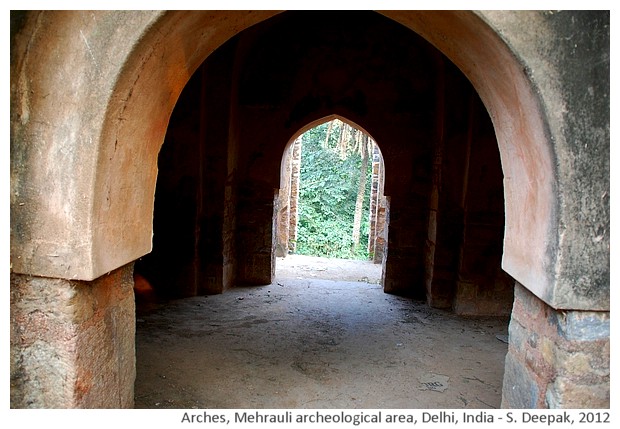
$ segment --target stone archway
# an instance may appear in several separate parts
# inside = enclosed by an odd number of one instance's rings
[[[294,252],[297,238],[297,207],[299,195],[302,136],[306,131],[332,121],[336,120],[364,133],[372,139],[374,151],[369,156],[371,175],[369,211],[369,239],[367,246],[370,258],[376,264],[381,264],[385,269],[385,262],[383,258],[387,233],[386,214],[387,201],[384,195],[385,167],[379,144],[359,125],[339,115],[334,114],[312,122],[298,130],[289,140],[283,153],[280,171],[280,180],[278,198],[278,207],[276,216],[277,232],[276,256],[285,257],[287,253]]]
[[[87,297],[91,283],[107,290],[125,279],[129,263],[150,251],[152,210],[157,157],[174,103],[193,72],[210,53],[236,33],[275,14],[274,12],[38,12],[12,16],[11,57],[11,220],[12,312],[12,373],[27,372],[37,362],[37,348],[54,330],[34,329],[25,302],[38,303],[40,289],[55,289],[57,305],[66,305],[67,296]],[[609,346],[609,161],[604,150],[588,152],[573,142],[580,139],[609,146],[608,103],[608,14],[554,14],[519,12],[395,12],[383,14],[426,38],[456,64],[472,82],[491,115],[498,140],[505,177],[506,219],[503,266],[523,287],[516,297],[518,315],[511,336],[547,330],[548,319],[528,324],[524,320],[543,311],[569,310],[569,316],[558,316],[561,332],[548,340],[556,346],[555,358],[535,350],[551,369],[541,380],[519,359],[526,353],[516,345],[507,364],[507,384],[519,387],[516,394],[506,397],[505,406],[602,406],[610,399],[604,376],[592,384],[572,378],[562,365],[565,341],[576,342],[586,350]],[[60,324],[68,327],[67,342],[51,346],[61,349],[73,376],[61,382],[63,394],[55,403],[44,396],[30,400],[27,380],[15,395],[15,406],[96,406],[100,398],[92,387],[99,375],[84,376],[84,368],[91,365],[69,349],[88,350],[96,339],[84,334],[86,313],[69,311]],[[119,300],[106,292],[108,305],[94,312],[114,337],[125,336],[132,325],[120,326],[114,314],[129,314],[128,307],[108,312]],[[579,53],[581,61],[599,65],[569,70],[568,39],[556,35],[576,31],[585,47]],[[590,403],[571,396],[567,385],[579,385]],[[113,406],[129,406],[127,386]],[[586,118],[595,134],[587,134],[576,117]],[[589,335],[577,335],[572,331],[586,322]],[[113,354],[119,362],[128,360],[129,349]],[[589,96],[585,102],[575,96],[587,86]],[[592,25],[599,29],[594,38],[585,35]],[[539,389],[533,399],[526,395],[532,385]],[[17,339],[19,330],[31,333],[30,338]],[[124,266],[111,277],[105,274]]]

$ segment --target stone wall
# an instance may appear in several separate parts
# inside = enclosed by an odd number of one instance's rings
[[[383,157],[377,144],[373,142],[372,163],[371,190],[370,200],[369,219],[370,223],[368,241],[368,253],[375,264],[382,263],[384,252],[386,230],[385,219],[385,207],[386,205],[384,193],[384,175],[385,177]]]
[[[216,294],[231,286],[236,278],[236,237],[235,233],[236,205],[236,150],[231,124],[234,118],[231,102],[233,95],[232,72],[236,45],[229,43],[213,53],[191,78],[181,95],[171,116],[164,144],[158,156],[159,171],[155,197],[153,251],[136,263],[136,270],[146,277],[160,295],[172,297],[193,296],[197,294]]]
[[[502,408],[610,408],[610,312],[568,311],[554,310],[518,283],[515,288],[515,295],[511,321],[509,328],[509,349],[506,360],[502,398]]]
[[[302,139],[298,138],[294,142],[292,146],[291,172],[290,189],[291,187],[290,196],[289,221],[288,252],[295,253],[298,236],[298,223],[300,182],[302,143]]]
[[[380,264],[385,265],[387,254],[387,239],[389,227],[389,204],[388,200],[385,196],[381,196],[377,207],[376,226],[374,238],[374,247],[373,262],[376,264]]]
[[[606,310],[609,306],[609,117],[609,11],[400,11],[383,12],[384,22],[374,28],[381,38],[358,38],[354,26],[372,16],[372,12],[343,12],[328,32],[294,24],[266,38],[263,28],[301,13],[315,19],[318,12],[212,11],[133,12],[129,11],[48,11],[11,14],[11,255],[13,272],[51,277],[91,280],[151,251],[151,224],[157,157],[173,107],[190,76],[209,55],[244,29],[262,39],[245,38],[247,49],[237,58],[247,65],[248,52],[259,58],[278,45],[278,55],[269,57],[272,70],[248,68],[242,79],[248,84],[235,99],[255,113],[255,125],[270,117],[280,126],[271,139],[279,151],[299,128],[328,114],[339,114],[365,126],[378,141],[386,140],[377,129],[386,118],[376,118],[377,112],[392,110],[387,123],[395,130],[405,123],[416,126],[432,123],[432,110],[414,112],[409,108],[418,102],[429,105],[424,90],[432,87],[433,71],[417,67],[399,79],[392,72],[411,62],[428,65],[425,45],[412,40],[419,36],[434,45],[469,78],[493,118],[505,174],[506,220],[503,268],[554,308]],[[424,145],[430,140],[402,126],[398,133],[412,138],[394,143],[402,149],[413,142]],[[341,34],[347,41],[364,40],[343,56],[334,42]],[[413,163],[413,156],[390,149],[383,156]],[[304,37],[316,43],[311,55],[281,55],[304,51]],[[329,68],[316,69],[318,55],[330,51]],[[304,94],[296,100],[284,100],[287,94]],[[344,68],[356,64],[352,75]]]
[[[132,408],[134,399],[135,361],[135,307],[133,287],[133,263],[120,268],[91,282],[44,278],[11,274],[11,299],[10,370],[11,408]]]
[[[292,196],[291,193],[291,171],[293,144],[283,153],[281,180],[281,186],[278,192],[277,205],[276,209],[277,215],[277,219],[276,248],[275,246],[276,257],[287,257],[289,248],[289,239],[291,222],[290,215],[290,209]]]
[[[512,307],[514,280],[501,269],[504,232],[504,205],[503,176],[499,153],[492,123],[484,107],[474,93],[467,113],[468,135],[465,144],[465,162],[461,161],[463,178],[452,183],[461,200],[457,210],[445,206],[447,213],[461,213],[460,225],[455,228],[461,234],[454,280],[456,280],[452,308],[457,314],[470,315],[488,315],[509,316]],[[447,229],[455,227],[451,225]]]
[[[276,257],[285,257],[290,253],[294,253],[296,247],[297,235],[298,202],[299,196],[300,168],[302,140],[301,136],[294,140],[288,148],[284,151],[282,162],[282,170],[280,179],[281,185],[278,195],[277,208],[277,230]]]
[[[501,268],[504,221],[503,176],[493,125],[481,100],[458,71],[444,63],[440,57],[435,57],[439,76],[436,89],[438,117],[434,121],[435,143],[432,164],[432,181],[429,194],[427,231],[424,248],[426,301],[432,307],[450,309],[462,315],[509,315],[512,302],[512,280]]]

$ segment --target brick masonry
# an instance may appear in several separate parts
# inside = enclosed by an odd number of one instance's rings
[[[133,264],[129,264],[91,282],[64,280],[11,274],[11,345],[10,370],[11,408],[132,408],[134,401],[135,359],[135,305],[133,289]]]
[[[610,312],[568,311],[557,311],[547,305],[518,283],[515,287],[515,297],[509,331],[509,349],[506,360],[502,400],[502,408],[609,408],[610,404]]]

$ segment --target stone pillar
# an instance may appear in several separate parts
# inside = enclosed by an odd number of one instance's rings
[[[429,305],[435,307],[445,307],[445,299],[442,295],[437,293],[437,287],[433,287],[435,271],[435,264],[437,241],[438,220],[440,204],[440,193],[442,182],[442,169],[444,161],[443,157],[445,142],[445,118],[446,114],[445,101],[446,94],[445,87],[445,76],[444,63],[440,59],[438,70],[438,78],[436,90],[436,96],[437,110],[435,128],[436,137],[432,165],[432,179],[429,203],[428,224],[427,235],[425,243],[425,278],[426,300]]]
[[[369,208],[369,225],[368,244],[367,249],[372,258],[374,254],[374,247],[376,231],[376,221],[378,209],[378,188],[379,182],[378,178],[379,170],[379,165],[377,157],[378,148],[373,144],[372,160],[371,171],[372,171],[371,178],[370,203]]]
[[[513,311],[509,329],[509,349],[506,359],[501,408],[610,408],[610,313],[606,312],[555,310],[518,283],[515,287]]]
[[[411,193],[391,196],[390,207],[389,229],[385,268],[383,277],[384,291],[393,294],[421,299],[425,298],[424,277],[425,273],[424,246],[427,231],[426,212],[428,208],[428,196],[415,195]]]
[[[387,237],[383,286],[386,293],[421,299],[425,299],[425,244],[428,232],[428,221],[429,203],[432,180],[432,166],[434,151],[431,143],[433,136],[427,128],[405,135],[401,150],[383,152],[385,164],[389,170],[386,175],[385,194],[389,195],[389,233]],[[416,142],[416,144],[405,144],[404,142]]]
[[[10,407],[15,408],[133,408],[134,398],[135,364],[135,308],[133,288],[133,262],[91,282],[35,277],[15,274],[11,275],[10,393]]]
[[[502,167],[492,122],[478,97],[472,93],[469,116],[468,135],[466,141],[465,163],[462,184],[462,196],[461,207],[463,219],[462,239],[458,264],[453,309],[455,313],[465,315],[487,315],[508,316],[512,308],[514,280],[501,269],[504,231],[504,196]]]
[[[281,178],[280,182],[283,186],[279,189],[277,204],[277,229],[276,252],[276,257],[285,257],[289,252],[293,253],[295,251],[297,236],[297,221],[299,190],[301,151],[301,136],[295,140],[285,152],[283,156]]]
[[[296,250],[296,244],[298,237],[298,208],[299,194],[302,145],[302,140],[301,137],[294,142],[292,150],[290,188],[290,196],[289,225],[288,250],[293,254]]]
[[[224,209],[223,211],[224,219],[222,231],[223,251],[222,273],[223,283],[223,290],[233,287],[236,281],[237,260],[236,251],[236,206],[237,202],[235,188],[231,185],[227,184],[225,188]],[[234,174],[229,173],[230,182],[233,182]]]
[[[290,217],[291,187],[291,166],[293,145],[291,145],[284,153],[282,162],[283,166],[280,179],[281,187],[278,192],[277,205],[275,209],[277,214],[276,254],[277,257],[286,257],[288,253],[289,241]]]
[[[153,250],[136,264],[136,271],[148,279],[160,296],[177,297],[221,293],[234,282],[234,249],[230,245],[234,237],[235,178],[234,174],[235,150],[231,135],[234,118],[231,108],[232,78],[215,79],[211,76],[230,76],[234,60],[234,43],[230,42],[212,54],[190,79],[180,96],[170,118],[166,138],[158,157],[158,175],[154,206]]]
[[[276,223],[276,217],[275,209],[277,205],[278,192],[266,183],[255,181],[246,181],[239,189],[237,211],[237,241],[236,245],[237,251],[238,271],[237,284],[242,285],[263,285],[270,284],[275,274],[275,236],[274,231]]]
[[[384,234],[385,230],[385,197],[383,196],[384,186],[384,167],[382,155],[377,144],[373,142],[372,184],[371,182],[370,211],[369,210],[370,219],[370,226],[368,240],[368,251],[371,258],[375,264],[382,263],[383,259],[385,240]]]
[[[385,196],[381,196],[379,202],[377,209],[376,229],[375,230],[374,245],[373,262],[376,264],[384,264],[386,259],[388,229],[389,209],[389,202]]]

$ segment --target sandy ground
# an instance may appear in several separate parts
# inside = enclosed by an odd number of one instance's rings
[[[276,282],[267,286],[233,289],[221,295],[184,299],[139,309],[137,316],[137,377],[135,387],[135,408],[496,408],[500,407],[504,360],[508,345],[498,339],[507,334],[507,318],[462,318],[445,311],[431,309],[423,303],[383,293],[379,284],[381,267],[367,262],[289,256],[278,260]]]

